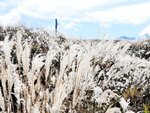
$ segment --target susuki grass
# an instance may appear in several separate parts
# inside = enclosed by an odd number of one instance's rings
[[[150,60],[147,56],[146,59],[141,59],[137,56],[135,56],[131,53],[136,53],[138,52],[133,45],[133,42],[123,41],[75,41],[63,38],[62,36],[55,38],[49,34],[44,31],[34,31],[30,30],[21,27],[11,28],[12,29],[3,28],[6,32],[2,46],[0,48],[0,112],[31,113],[58,113],[71,112],[69,113],[78,112],[104,112],[115,102],[122,96],[121,94],[122,92],[125,99],[131,96],[132,98],[138,93],[137,89],[128,89],[128,85],[132,82],[133,85],[146,86],[149,84],[150,64]],[[127,89],[123,94],[123,92],[126,88]],[[146,52],[149,48],[147,46]],[[148,52],[143,54],[149,54]]]

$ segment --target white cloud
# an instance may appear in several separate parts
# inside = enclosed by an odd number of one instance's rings
[[[14,9],[10,9],[10,12],[4,15],[12,14],[12,10],[16,10],[17,14],[15,15],[19,15],[21,18],[21,15],[26,15],[26,16],[38,18],[43,19],[48,19],[57,17],[58,18],[65,21],[81,21],[85,19],[87,17],[83,17],[83,16],[87,10],[92,10],[96,7],[103,7],[108,5],[109,4],[114,4],[121,3],[119,2],[124,0],[113,0],[115,1],[107,0],[71,0],[43,0],[45,1],[37,0],[18,0],[12,1],[14,0],[8,0],[7,2],[5,1],[4,0],[3,4],[7,5],[6,9],[10,7],[8,6],[15,6],[15,8]]]
[[[96,7],[100,7],[105,6],[109,4],[121,3],[119,2],[122,0],[116,0],[112,2],[113,1],[107,0],[81,0],[75,0],[77,1],[71,0],[54,0],[56,1],[48,0],[43,1],[39,0],[28,0],[24,1],[18,2],[19,4],[17,8],[20,12],[20,13],[28,16],[35,17],[43,19],[48,19],[57,17],[63,20],[80,21],[84,18],[83,16],[86,11],[92,9]]]
[[[6,3],[4,1],[0,1],[0,7],[2,7],[6,6]]]
[[[0,1],[0,7],[4,6],[3,5],[2,1],[1,3]]]
[[[125,0],[42,0],[44,1],[38,0],[7,0],[9,1],[0,2],[0,7],[2,3],[4,5],[8,4],[7,5],[6,9],[7,8],[14,5],[15,7],[3,15],[0,14],[0,19],[2,23],[12,23],[13,17],[15,22],[23,20],[22,19],[22,15],[33,17],[39,19],[47,20],[51,19],[56,18],[63,21],[68,21],[69,25],[66,25],[66,29],[68,26],[68,28],[73,26],[79,22],[97,21],[98,22],[104,23],[108,25],[112,23],[123,23],[140,24],[145,22],[150,19],[150,13],[146,12],[150,10],[150,2],[148,3],[138,4],[136,5],[118,6],[120,4],[127,3]],[[105,7],[108,8],[109,5],[109,9],[106,10]],[[99,10],[103,8],[105,8],[103,10]],[[118,7],[113,7],[117,5]]]
[[[76,24],[77,23],[70,22],[72,23],[66,23],[64,27],[64,28],[69,29],[73,28]]]
[[[94,21],[96,20],[101,22],[114,23],[126,23],[133,24],[137,25],[135,24],[140,24],[145,22],[150,19],[150,13],[147,11],[150,11],[150,2],[148,3],[139,4],[133,5],[122,6],[106,11],[97,11],[86,13],[86,15],[89,19],[93,19]]]
[[[19,14],[17,10],[12,10],[12,11],[6,14],[0,15],[0,24],[4,26],[10,25],[14,25],[18,24],[21,20],[21,16]]]
[[[139,34],[141,36],[142,36],[148,33],[149,35],[150,33],[150,25],[148,26],[142,30]]]

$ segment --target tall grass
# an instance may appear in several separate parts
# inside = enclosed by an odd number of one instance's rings
[[[46,33],[41,31],[35,32],[31,31],[26,32],[26,30],[17,28],[16,27],[17,31],[12,34],[7,34],[3,43],[3,45],[0,49],[1,54],[0,59],[0,107],[2,112],[29,113],[48,113],[71,112],[69,113],[80,111],[79,108],[89,106],[90,110],[95,112],[96,110],[91,110],[91,108],[99,110],[107,109],[112,103],[110,99],[115,98],[116,94],[109,96],[109,91],[107,96],[103,95],[108,91],[101,95],[107,88],[110,92],[110,89],[115,91],[119,94],[120,90],[122,92],[130,84],[143,84],[147,85],[149,83],[144,79],[149,77],[148,74],[149,74],[150,64],[147,59],[141,59],[128,54],[131,51],[132,43],[127,41],[78,41],[68,40],[62,37],[54,38]],[[89,112],[87,108],[81,110],[87,112]],[[86,105],[82,102],[86,102],[91,105]],[[107,104],[102,100],[108,100]],[[108,99],[101,99],[104,97],[108,97]],[[125,81],[125,83],[121,82]],[[100,89],[102,90],[95,90]]]

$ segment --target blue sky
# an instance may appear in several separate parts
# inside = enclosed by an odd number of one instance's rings
[[[38,27],[44,27],[49,29],[54,30],[54,19],[57,18],[59,25],[59,31],[70,37],[79,38],[96,38],[100,39],[105,38],[110,39],[114,39],[121,36],[138,37],[142,36],[147,33],[150,33],[150,1],[148,0],[92,0],[0,0],[0,24],[5,26],[9,25],[24,24],[29,26]]]

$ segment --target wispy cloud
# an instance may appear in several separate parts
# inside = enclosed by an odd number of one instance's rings
[[[73,28],[73,27],[77,24],[72,22],[70,23],[66,23],[64,24],[64,28],[69,29]]]
[[[27,12],[31,13],[31,12],[35,14],[36,13],[43,16],[44,15],[48,17],[49,18],[49,15],[47,14],[51,14],[50,16],[61,16],[63,17],[79,15],[80,14],[85,12],[83,11],[86,11],[96,7],[97,6],[99,7],[104,6],[110,3],[115,3],[113,0],[113,2],[109,0],[101,1],[103,0],[75,0],[77,1],[71,0],[54,0],[56,1],[48,0],[43,1],[39,0],[28,0],[24,1],[21,1],[19,6],[18,6],[21,12],[27,14],[27,15],[29,14],[25,12]],[[117,1],[121,1],[119,0],[114,0]]]
[[[134,24],[140,24],[145,22],[150,19],[150,13],[147,12],[150,10],[150,2],[146,3],[133,5],[121,6],[120,6],[116,8],[111,9],[107,11],[95,11],[86,13],[86,15],[89,19],[93,19],[95,22],[95,20],[97,21],[111,23],[123,23],[127,24],[125,23]]]
[[[107,0],[81,0],[75,0],[77,1],[71,0],[43,0],[45,1],[37,0],[15,0],[14,2],[11,0],[6,1],[8,2],[4,1],[1,3],[6,4],[7,4],[7,7],[5,8],[9,8],[9,6],[15,6],[15,8],[9,10],[7,14],[4,15],[7,15],[12,14],[14,11],[15,9],[16,15],[20,15],[18,16],[22,17],[21,15],[43,19],[48,19],[57,17],[65,21],[87,21],[85,13],[89,10],[94,10],[94,8],[99,7],[99,8],[102,7],[106,6],[109,4],[114,4],[121,3],[119,2],[124,0],[113,0],[115,1]]]
[[[0,24],[5,26],[8,25],[14,25],[18,24],[21,20],[21,14],[20,16],[17,10],[12,10],[12,11],[6,14],[0,15]]]
[[[1,3],[0,1],[0,7],[4,6],[3,5],[2,1]]]
[[[78,24],[83,24],[93,22],[99,24],[103,24],[108,27],[115,23],[124,24],[140,25],[144,23],[148,23],[150,20],[150,13],[147,12],[150,11],[150,4],[149,0],[144,0],[142,3],[141,0],[133,0],[129,2],[130,1],[122,0],[42,0],[44,1],[38,0],[3,0],[1,1],[0,2],[0,24],[7,25],[14,25],[20,22],[27,23],[31,22],[30,21],[30,20],[23,18],[25,17],[29,18],[34,24],[34,20],[32,20],[32,18],[38,20],[40,20],[35,24],[42,21],[46,23],[46,22],[56,18],[61,21],[61,25],[62,29],[66,29],[67,30],[69,29],[74,30],[79,28]],[[148,27],[141,31],[140,34],[145,34],[145,33],[150,31],[150,27],[148,25]]]

